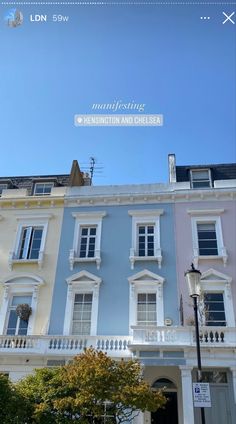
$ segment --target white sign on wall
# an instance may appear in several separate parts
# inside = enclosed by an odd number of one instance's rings
[[[211,407],[211,403],[210,388],[209,383],[193,383],[193,393],[194,407]]]

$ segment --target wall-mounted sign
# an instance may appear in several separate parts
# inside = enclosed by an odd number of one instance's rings
[[[209,383],[193,383],[193,393],[194,407],[211,407],[211,403],[210,388]]]

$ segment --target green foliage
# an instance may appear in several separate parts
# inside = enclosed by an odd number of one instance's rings
[[[7,376],[0,374],[0,424],[25,424],[33,422],[30,418],[33,412],[33,409],[31,405],[16,389],[13,384],[9,381]]]
[[[115,361],[102,352],[98,352],[92,349],[88,349],[66,366],[52,369],[47,368],[36,370],[35,375],[29,376],[17,384],[17,389],[21,396],[26,397],[34,407],[33,422],[43,424],[49,424],[54,423],[58,424],[75,423],[88,424],[92,423],[100,424],[99,418],[104,417],[104,408],[108,408],[109,416],[106,420],[106,424],[117,422],[113,419],[114,415],[119,423],[132,420],[137,410],[145,410],[154,411],[165,404],[166,400],[162,392],[153,392],[148,384],[143,381],[141,367],[138,361],[130,360]]]

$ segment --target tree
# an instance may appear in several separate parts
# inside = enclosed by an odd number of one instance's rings
[[[31,423],[31,417],[33,409],[30,404],[16,389],[12,383],[11,383],[6,375],[0,374],[0,424],[23,424]],[[24,406],[22,409],[22,404]]]
[[[115,361],[102,352],[95,351],[91,348],[74,358],[72,362],[62,367],[51,369],[46,368],[37,370],[35,374],[27,377],[18,384],[18,389],[22,396],[26,396],[34,406],[34,422],[42,424],[61,423],[68,423],[72,422],[85,424],[96,423],[117,423],[131,422],[138,410],[143,410],[155,411],[166,403],[166,399],[161,391],[154,392],[143,379],[141,364],[136,360],[127,360]]]

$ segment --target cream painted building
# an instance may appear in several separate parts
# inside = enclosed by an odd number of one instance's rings
[[[67,175],[53,176],[1,178],[0,183],[0,331],[0,371],[8,374],[13,381],[33,371],[35,367],[47,366],[47,362],[42,349],[36,351],[37,340],[48,334],[49,321],[60,239],[64,207],[64,196],[68,184],[72,186],[84,183],[84,176],[80,171],[76,160],[72,167],[71,174]],[[21,319],[23,313],[29,314],[27,320]],[[28,349],[32,350],[29,357]]]

